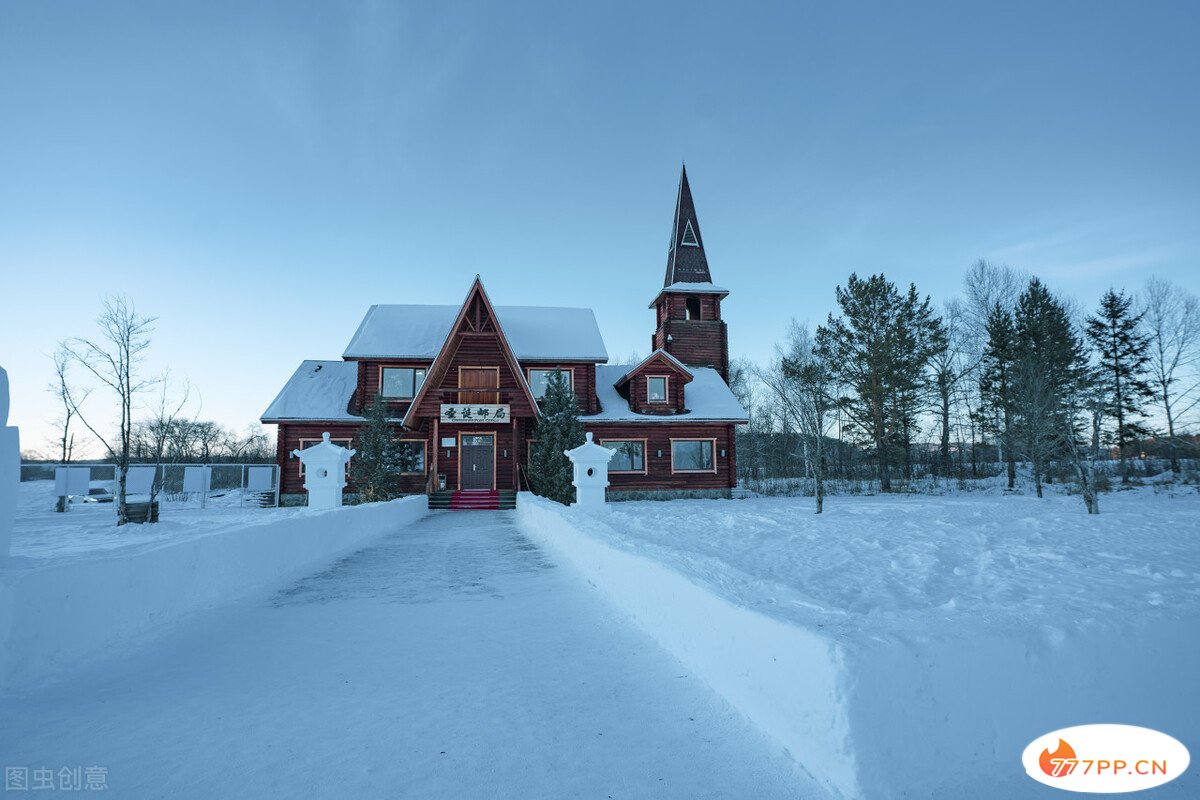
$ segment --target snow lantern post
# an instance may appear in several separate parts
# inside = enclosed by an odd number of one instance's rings
[[[605,490],[609,486],[608,475],[608,463],[617,452],[593,443],[593,433],[587,432],[585,444],[576,448],[563,451],[573,464],[573,484],[576,489],[576,502],[571,506],[588,509],[607,510]]]
[[[6,370],[0,366],[0,562],[6,561],[10,554],[12,529],[15,517],[16,503],[20,479],[19,430],[14,426],[8,426],[9,398],[9,384]]]
[[[309,508],[330,509],[343,505],[343,489],[346,485],[346,464],[356,454],[356,450],[348,449],[332,443],[328,432],[324,432],[320,443],[302,450],[293,450],[292,455],[299,458],[304,466],[305,476],[304,488],[308,494],[308,504]]]

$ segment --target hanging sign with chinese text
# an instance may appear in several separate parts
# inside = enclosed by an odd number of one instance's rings
[[[510,418],[510,408],[508,404],[441,404],[440,421],[444,423],[479,422],[508,422]]]

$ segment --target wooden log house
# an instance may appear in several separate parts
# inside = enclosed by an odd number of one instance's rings
[[[304,361],[263,415],[262,422],[278,425],[277,448],[283,502],[303,502],[301,463],[288,454],[320,441],[325,430],[335,442],[355,447],[365,408],[381,393],[394,422],[396,437],[416,455],[416,469],[401,478],[404,491],[451,494],[475,492],[494,494],[528,488],[527,472],[531,448],[537,447],[537,404],[550,375],[557,369],[568,375],[578,400],[584,426],[598,442],[617,451],[610,465],[610,497],[663,493],[722,496],[736,485],[735,427],[748,417],[727,385],[729,355],[726,323],[721,319],[721,303],[729,292],[713,284],[685,170],[680,179],[664,284],[650,304],[657,317],[649,357],[634,365],[612,365],[591,309],[493,305],[478,275],[460,305],[375,305],[370,308],[339,361]]]

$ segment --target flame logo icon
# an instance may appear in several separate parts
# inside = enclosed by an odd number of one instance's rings
[[[1052,777],[1060,777],[1067,774],[1070,766],[1067,760],[1076,760],[1076,754],[1073,748],[1060,737],[1057,748],[1052,754],[1047,748],[1042,751],[1039,760],[1039,765],[1045,774]]]

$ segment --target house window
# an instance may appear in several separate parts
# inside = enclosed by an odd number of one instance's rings
[[[561,372],[566,379],[569,386],[573,389],[573,371],[568,369],[529,369],[529,385],[534,397],[538,400],[543,399],[552,375],[556,372]]]
[[[322,438],[312,439],[299,439],[299,450],[306,449],[322,442]],[[330,438],[331,443],[349,449],[351,448],[351,438]],[[305,474],[303,462],[299,462],[299,474],[302,479]]]
[[[424,440],[402,440],[398,442],[399,453],[402,463],[401,474],[414,474],[423,475],[425,471],[425,454],[426,444]]]
[[[647,402],[652,403],[664,403],[668,402],[667,391],[667,382],[668,380],[666,376],[649,376],[647,379]]]
[[[700,298],[693,296],[686,297],[686,320],[697,320],[701,319],[701,307]]]
[[[621,472],[636,472],[641,473],[645,472],[645,440],[605,440],[601,442],[604,447],[617,451],[609,463],[609,471],[614,473]]]
[[[710,439],[703,440],[672,440],[672,472],[716,472],[713,454],[715,441]]]
[[[384,398],[408,400],[414,398],[425,378],[427,371],[423,368],[382,368],[381,383],[381,393]]]

